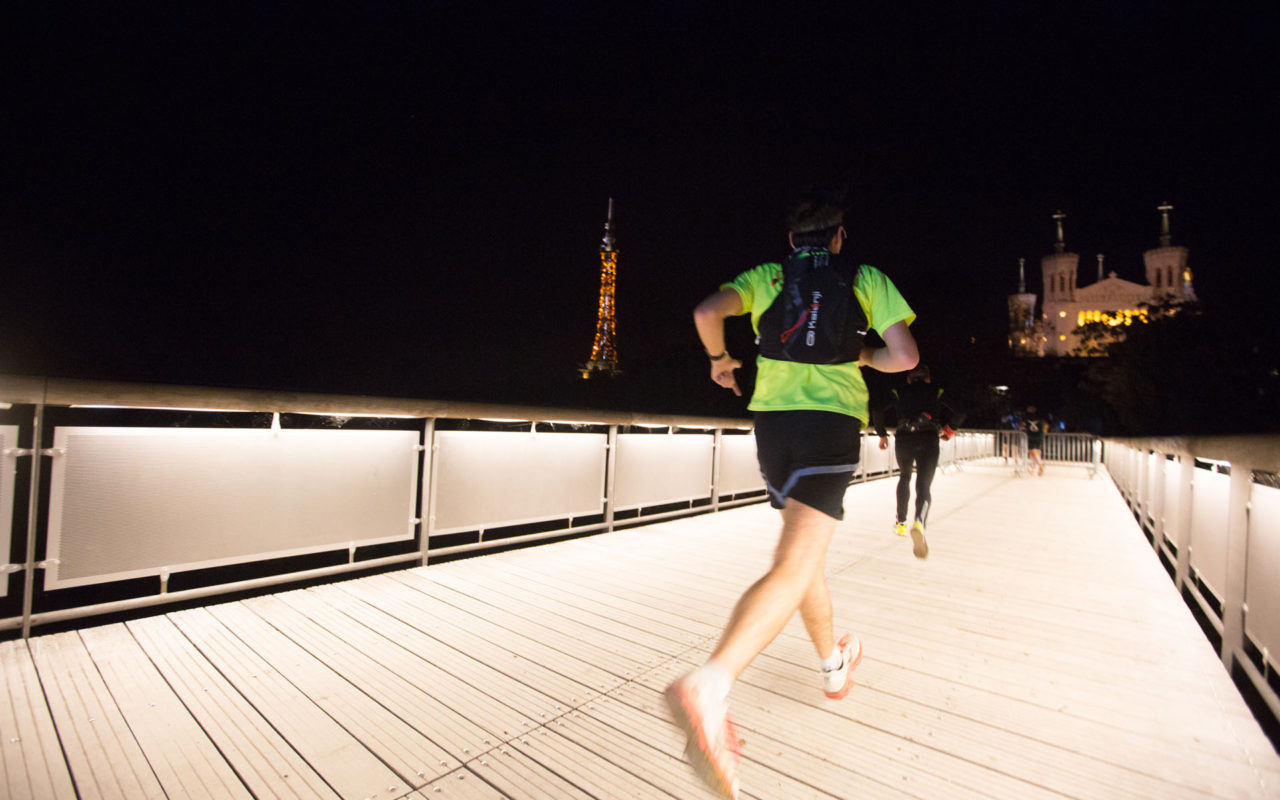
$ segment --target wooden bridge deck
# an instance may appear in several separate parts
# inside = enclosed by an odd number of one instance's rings
[[[766,567],[776,538],[777,514],[763,505],[610,534],[18,641],[0,642],[0,795],[16,798],[282,797],[561,800],[707,797],[681,758],[683,742],[664,712],[659,691],[677,674],[706,658],[737,595]],[[1008,468],[974,466],[936,478],[928,561],[912,559],[909,540],[891,534],[893,480],[854,486],[827,566],[838,623],[861,636],[866,654],[848,699],[828,701],[818,689],[815,656],[797,619],[756,661],[733,690],[731,708],[744,738],[744,798],[1280,798],[1280,761],[1158,563],[1109,479],[1053,466],[1045,477],[1016,479]]]

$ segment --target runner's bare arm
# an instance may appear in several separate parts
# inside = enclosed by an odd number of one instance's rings
[[[735,289],[724,288],[708,296],[694,309],[694,321],[700,339],[709,357],[724,354],[719,358],[713,358],[710,363],[711,379],[719,385],[733,390],[735,394],[741,396],[734,372],[743,363],[727,354],[724,332],[724,319],[743,313],[741,297]]]
[[[905,321],[899,321],[881,333],[886,346],[882,348],[864,347],[858,365],[872,368],[882,372],[900,372],[909,370],[916,366],[919,360],[917,345]]]

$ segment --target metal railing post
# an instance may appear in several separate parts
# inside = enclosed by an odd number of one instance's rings
[[[35,555],[40,503],[40,489],[43,458],[43,419],[44,403],[36,403],[34,409],[30,480],[28,508],[27,537],[25,550],[23,599],[21,636],[24,640],[29,639],[34,600],[34,584],[36,565]]]
[[[721,468],[721,462],[723,450],[722,446],[722,428],[716,428],[714,433],[711,484],[711,506],[713,511],[719,511],[719,479]]]
[[[859,459],[859,470],[861,473],[861,482],[864,483],[868,480],[867,457],[867,451],[866,444],[867,436],[864,430],[859,435],[860,448]]]
[[[1244,611],[1248,550],[1249,509],[1252,490],[1252,470],[1249,464],[1232,463],[1230,477],[1226,526],[1227,534],[1226,573],[1222,612],[1223,623],[1221,657],[1227,672],[1231,673],[1236,654],[1244,649]]]
[[[420,477],[421,504],[419,520],[420,554],[420,565],[428,564],[428,553],[431,534],[434,530],[434,504],[433,500],[435,439],[435,418],[427,418],[424,425],[422,471]]]
[[[1179,477],[1178,504],[1175,521],[1174,539],[1177,549],[1174,579],[1176,588],[1181,596],[1190,571],[1190,564],[1194,494],[1195,459],[1190,454],[1184,454],[1179,457]]]
[[[1149,475],[1149,453],[1145,448],[1137,455],[1136,464],[1136,486],[1134,510],[1136,512],[1141,530],[1147,531],[1146,519],[1149,506],[1149,495],[1148,491]]]
[[[1154,550],[1159,554],[1165,536],[1164,532],[1166,513],[1166,486],[1165,471],[1167,459],[1163,453],[1157,451],[1152,454],[1153,464],[1150,492],[1151,505],[1152,542]]]
[[[618,438],[618,425],[613,424],[609,426],[607,437],[606,468],[604,507],[604,529],[609,532],[614,530],[615,489],[616,471],[616,458]]]

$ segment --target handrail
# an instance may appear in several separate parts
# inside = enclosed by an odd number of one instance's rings
[[[747,485],[758,478],[753,465],[745,471],[755,476],[744,481],[744,468],[750,447],[741,446],[753,423],[752,419],[555,408],[397,398],[314,394],[207,387],[157,385],[4,375],[0,373],[0,414],[19,418],[36,441],[26,454],[34,457],[24,463],[29,480],[31,498],[27,510],[25,531],[14,531],[25,538],[28,557],[25,564],[1,565],[5,572],[24,572],[23,594],[28,598],[37,585],[37,570],[47,570],[36,597],[47,602],[50,592],[96,583],[102,585],[132,577],[160,576],[159,593],[81,605],[52,610],[63,601],[33,603],[28,599],[18,616],[16,607],[7,612],[16,616],[0,618],[0,630],[21,629],[25,638],[32,624],[46,624],[99,614],[126,611],[229,592],[250,590],[410,562],[426,563],[431,559],[466,554],[494,548],[528,544],[552,538],[612,530],[685,515],[711,512],[767,500],[763,486]],[[402,475],[416,487],[406,495],[401,484],[398,496],[410,509],[416,504],[419,510],[406,525],[412,537],[388,536],[386,531],[362,540],[358,532],[337,550],[330,539],[316,537],[306,525],[276,545],[259,544],[259,549],[203,551],[194,544],[212,540],[193,536],[190,545],[181,545],[161,562],[117,560],[99,570],[85,570],[84,556],[73,568],[53,543],[54,519],[58,520],[58,533],[62,536],[64,515],[56,513],[60,506],[87,495],[70,492],[63,459],[90,458],[69,438],[58,446],[59,430],[68,437],[97,437],[98,447],[114,447],[101,437],[123,441],[116,429],[132,440],[113,452],[139,458],[139,466],[158,453],[192,453],[189,460],[172,462],[177,475],[206,475],[202,472],[185,472],[211,462],[196,455],[202,446],[181,431],[201,428],[200,414],[222,412],[285,415],[313,414],[334,417],[396,417],[405,420],[393,426],[398,432],[416,431],[418,465],[410,470],[400,449],[395,451],[396,464],[377,462],[379,473]],[[550,507],[540,506],[538,498],[512,503],[505,494],[501,509],[477,509],[470,514],[472,498],[493,496],[491,467],[500,469],[508,463],[547,464],[538,460],[562,444],[575,448],[584,442],[582,436],[599,438],[598,450],[586,450],[589,459],[600,458],[599,467],[589,466],[588,476],[566,484],[575,494],[562,496]],[[205,569],[267,561],[294,553],[335,553],[348,548],[348,563],[312,568],[300,563],[258,578],[234,580],[194,589],[169,590],[169,576]],[[242,458],[232,470],[242,472],[261,462],[264,455],[271,458],[293,451],[284,450],[302,439],[290,435],[289,431],[310,429],[286,424],[283,437],[271,432],[272,450],[262,450],[261,440],[252,437],[236,439],[238,428],[208,432],[225,440],[232,449],[217,452],[229,454],[233,461],[216,460],[220,466]],[[162,504],[153,508],[154,498],[168,495],[154,495],[122,500],[118,507],[106,510],[115,515],[116,526],[104,525],[103,530],[141,531],[145,521],[132,519],[128,508],[147,508],[180,515],[177,530],[200,530],[200,524],[209,518],[207,510]],[[218,508],[234,508],[223,529],[230,531],[252,530],[255,522],[274,512],[272,502],[283,507],[300,499],[296,494],[257,493],[258,482],[248,488],[248,494],[276,499],[241,512],[235,498],[247,497],[244,487],[237,489],[219,478],[217,484],[230,502],[218,504]],[[962,431],[943,449],[940,466],[998,454],[995,431]],[[449,454],[456,458],[476,456],[474,444],[494,435],[514,437],[485,465],[467,471],[466,466],[453,466],[448,473],[450,493],[436,496],[441,484],[436,477],[444,462],[438,456]],[[181,427],[148,427],[146,422],[113,421],[105,428],[94,428],[95,410],[120,408],[184,412]],[[695,466],[679,478],[679,493],[663,484],[647,458],[663,458],[662,453],[693,453],[695,459],[708,459],[705,478],[700,475],[701,466]],[[39,409],[84,409],[78,419],[90,419],[89,423],[64,423],[64,428],[52,427],[47,435],[39,425]],[[864,446],[865,459],[857,474],[861,480],[898,474],[895,460],[877,453],[873,459]],[[332,473],[316,473],[320,481],[310,491],[341,490],[351,483],[350,462],[343,460],[336,479]],[[443,431],[435,424],[441,419],[496,422],[499,430],[489,433],[493,426],[480,426],[483,430]],[[551,444],[553,449],[531,457],[536,461],[511,461],[534,438]],[[621,493],[628,490],[633,501],[638,489],[645,505],[626,507],[625,515],[615,516],[615,506]],[[66,541],[84,543],[99,534],[97,528],[81,524]],[[667,440],[666,433],[680,430],[690,435],[670,438],[671,448],[664,445],[648,457],[649,444]],[[662,436],[642,445],[653,433],[626,433],[627,429],[666,428]],[[412,552],[392,553],[371,546],[391,543],[397,548],[409,545]],[[459,488],[458,476],[482,477],[467,490]],[[599,479],[604,496],[589,497],[591,482]],[[40,480],[41,466],[47,458],[53,478]],[[523,424],[523,432],[506,430],[508,421]],[[437,513],[441,511],[451,520],[437,528]],[[601,512],[582,511],[599,498]],[[552,423],[553,432],[542,433],[536,423]],[[43,536],[45,551],[37,554],[33,549]],[[130,489],[120,485],[120,494],[110,496],[130,497]],[[100,541],[95,546],[113,548],[111,541]],[[270,431],[281,432],[277,416]],[[357,547],[364,547],[364,558],[357,558]],[[627,459],[619,459],[620,450],[631,453]],[[694,442],[704,438],[711,441],[706,446]],[[588,464],[581,457],[572,464]],[[11,526],[11,520],[0,520],[0,524]],[[178,488],[187,487],[178,476]],[[732,475],[723,468],[733,464]],[[521,480],[509,474],[506,481]],[[83,509],[76,520],[85,520]],[[685,467],[696,462],[683,460]],[[198,441],[208,441],[201,433]],[[489,539],[489,531],[499,532]],[[316,499],[334,496],[321,494]]]
[[[1273,482],[1260,474],[1280,472],[1280,435],[1245,436],[1146,437],[1104,440],[1107,469],[1179,592],[1195,614],[1230,674],[1251,685],[1275,718],[1280,718],[1280,696],[1267,676],[1278,667],[1273,654],[1280,651],[1280,609],[1269,576],[1280,555],[1280,499]]]
[[[58,378],[0,375],[0,402],[57,406],[80,406],[322,414],[338,416],[397,416],[452,419],[503,418],[534,422],[579,422],[608,425],[656,425],[689,428],[724,428],[745,430],[753,426],[750,418],[671,415],[591,409],[556,408],[444,400],[293,392],[212,387],[143,384]]]
[[[1280,473],[1280,435],[1267,434],[1263,435],[1236,435],[1157,437],[1108,437],[1106,441],[1134,449],[1246,465],[1252,469],[1264,472]]]

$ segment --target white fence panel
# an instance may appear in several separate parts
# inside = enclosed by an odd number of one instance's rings
[[[722,496],[746,491],[760,490],[764,488],[764,481],[760,473],[754,435],[721,435],[721,445],[718,490]]]
[[[1164,524],[1163,535],[1172,538],[1170,531],[1174,524],[1174,515],[1180,512],[1179,505],[1181,493],[1181,464],[1177,459],[1168,461],[1165,467],[1163,480],[1164,492]]]
[[[479,431],[438,431],[432,462],[433,472],[430,507],[433,534],[467,531],[602,513],[603,507],[607,436],[599,433],[567,433]]]
[[[879,449],[879,439],[875,436],[863,436],[861,474],[874,475],[897,469],[897,465],[895,455],[896,437],[892,434],[888,437],[889,441],[888,449],[883,450]]]
[[[65,427],[55,429],[50,503],[48,588],[57,588],[334,549],[354,543],[367,544],[413,539],[419,438],[415,431],[205,429]]]
[[[1196,469],[1193,485],[1191,551],[1190,562],[1193,569],[1197,570],[1201,579],[1221,599],[1226,586],[1227,564],[1227,531],[1229,476],[1205,469]]]
[[[1245,623],[1246,632],[1254,638],[1259,646],[1269,651],[1273,659],[1280,655],[1280,588],[1280,490],[1255,483],[1252,488],[1248,536],[1248,566],[1245,601],[1247,608]]]
[[[710,497],[714,437],[710,434],[619,434],[616,463],[615,510],[623,510]]]
[[[7,563],[11,551],[15,477],[17,456],[12,452],[17,446],[18,430],[17,426],[0,426],[0,564]],[[0,574],[0,597],[6,596],[9,582],[7,574]]]

